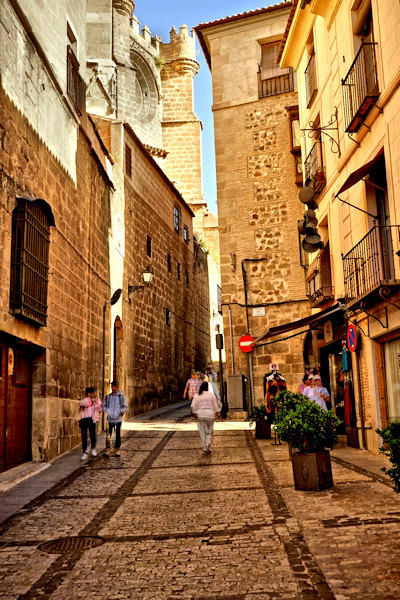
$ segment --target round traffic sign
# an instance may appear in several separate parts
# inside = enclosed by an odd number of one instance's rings
[[[247,334],[241,337],[239,341],[239,348],[244,352],[249,352],[253,349],[255,345],[254,338]]]
[[[347,334],[347,343],[348,347],[351,352],[355,352],[357,348],[358,335],[357,334],[355,326],[352,322],[348,325]]]

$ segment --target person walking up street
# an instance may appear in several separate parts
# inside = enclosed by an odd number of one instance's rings
[[[191,378],[187,380],[183,396],[184,400],[187,394],[190,401],[192,401],[194,396],[199,390],[202,382],[201,379],[201,373],[193,370],[191,374]]]
[[[327,402],[330,402],[330,398],[328,390],[324,387],[322,387],[321,378],[318,374],[312,377],[311,383],[309,387],[305,388],[304,393],[311,401],[315,402],[325,410],[328,410],[327,406]]]
[[[118,382],[114,380],[111,383],[111,394],[106,395],[104,402],[104,410],[107,414],[107,419],[109,427],[110,438],[115,428],[116,435],[115,440],[115,456],[120,458],[121,436],[121,431],[122,419],[127,410],[127,405],[125,397],[123,393],[118,386]],[[109,457],[107,451],[104,456]]]
[[[81,431],[82,446],[83,452],[80,460],[86,460],[88,457],[88,438],[87,434],[89,429],[91,448],[91,453],[93,457],[97,457],[96,444],[96,428],[102,408],[102,404],[100,400],[97,396],[96,391],[94,387],[87,387],[85,390],[85,398],[80,401],[79,405],[80,419],[79,424]]]
[[[202,452],[205,456],[211,453],[211,447],[214,424],[214,421],[220,410],[215,396],[212,392],[208,391],[208,382],[202,382],[200,386],[199,392],[195,394],[191,405],[192,411],[197,416],[197,424],[202,446]]]

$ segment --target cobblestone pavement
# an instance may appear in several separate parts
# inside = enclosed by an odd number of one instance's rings
[[[333,461],[334,488],[321,492],[294,491],[287,447],[274,445],[270,440],[256,440],[247,423],[217,423],[211,457],[200,456],[196,426],[184,408],[145,422],[126,422],[121,457],[92,459],[82,466],[77,458],[77,469],[2,524],[0,532],[0,596],[4,599],[39,599],[172,600],[304,600],[320,598],[324,600],[390,600],[400,598],[400,501],[389,485],[361,469],[350,469],[342,460]],[[91,535],[101,545],[86,549],[79,547],[64,553],[47,553],[41,543],[72,535],[84,542]]]

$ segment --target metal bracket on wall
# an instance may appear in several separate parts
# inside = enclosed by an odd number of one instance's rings
[[[340,159],[341,153],[339,142],[338,123],[338,110],[336,106],[334,108],[334,114],[332,114],[330,119],[328,123],[324,126],[320,126],[316,125],[314,121],[310,121],[309,123],[311,127],[302,129],[300,130],[304,132],[308,131],[308,137],[311,138],[315,137],[315,133],[325,134],[329,138],[331,145],[331,152],[335,154],[337,153]],[[326,131],[336,131],[337,139],[336,140]],[[336,122],[336,126],[332,126],[335,124]]]
[[[375,315],[367,311],[362,304],[360,306],[362,310],[368,317],[368,334],[370,334],[369,318],[371,317],[372,318],[379,322],[382,327],[386,329],[388,328],[388,317],[387,308],[386,306],[384,310],[386,318],[386,325]],[[367,336],[370,337],[370,335]]]
[[[379,290],[379,294],[381,297],[383,299],[388,303],[393,306],[399,310],[400,310],[400,306],[397,304],[388,299],[388,297],[391,293],[391,291],[389,287],[385,286]]]

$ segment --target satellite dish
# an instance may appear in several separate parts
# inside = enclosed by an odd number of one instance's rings
[[[116,290],[112,296],[110,302],[111,305],[114,305],[119,299],[121,295],[122,291],[120,288]]]

